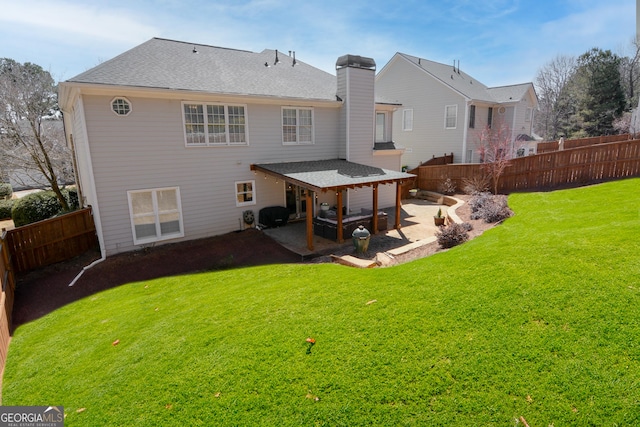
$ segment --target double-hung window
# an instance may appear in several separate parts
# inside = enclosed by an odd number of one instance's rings
[[[133,190],[127,192],[134,244],[143,244],[184,236],[179,188],[173,187],[171,188],[163,188],[143,190]]]
[[[386,131],[386,114],[383,112],[376,112],[375,121],[376,119],[375,126],[375,142],[387,142]]]
[[[313,136],[314,132],[313,125],[313,110],[310,108],[300,108],[282,107],[282,136],[283,144],[291,145],[300,144],[313,144]]]
[[[445,108],[445,128],[448,129],[455,129],[457,125],[457,105],[447,105]]]
[[[235,182],[236,198],[236,206],[241,207],[241,206],[254,205],[256,204],[255,193],[255,180],[245,181]]]
[[[185,141],[187,146],[217,146],[240,145],[248,145],[246,118],[246,107],[241,105],[206,104],[193,103],[183,103],[183,114],[185,134]]]
[[[403,110],[403,131],[412,131],[413,125],[413,109],[407,109]]]

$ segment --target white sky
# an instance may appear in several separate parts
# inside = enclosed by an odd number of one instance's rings
[[[295,51],[297,59],[334,74],[336,58],[347,53],[375,58],[379,71],[397,51],[448,64],[460,59],[461,69],[489,87],[533,81],[538,69],[558,55],[579,55],[594,47],[610,50],[620,55],[629,54],[631,42],[636,33],[636,2],[632,0],[398,0],[394,2],[375,0],[228,0],[224,1],[160,0],[101,1],[73,0],[0,0],[0,56],[37,64],[50,71],[56,80],[66,80],[154,37],[260,52],[264,49],[277,49],[284,52]]]

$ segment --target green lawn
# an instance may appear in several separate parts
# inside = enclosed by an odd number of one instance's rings
[[[66,426],[137,425],[157,426],[216,425],[308,426],[407,425],[521,426],[521,415],[531,426],[640,425],[640,178],[571,190],[511,195],[508,202],[517,215],[468,243],[425,259],[391,268],[362,270],[336,265],[279,265],[214,272],[128,284],[69,305],[15,331],[4,376],[3,405],[65,405]],[[307,337],[317,340],[308,355]]]

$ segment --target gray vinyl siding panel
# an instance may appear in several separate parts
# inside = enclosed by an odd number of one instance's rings
[[[129,97],[133,111],[126,117],[117,116],[110,111],[111,96],[84,96],[84,105],[98,199],[107,255],[138,248],[133,243],[127,196],[129,190],[176,187],[180,189],[184,234],[184,238],[169,241],[187,240],[221,234],[241,228],[240,219],[244,210],[253,210],[256,215],[261,207],[284,204],[284,187],[282,182],[254,174],[250,169],[251,163],[333,159],[339,152],[335,125],[340,110],[333,108],[314,108],[315,144],[294,146],[282,144],[281,105],[246,105],[249,140],[249,146],[213,147],[185,147],[182,114],[182,103],[177,100],[163,100]],[[236,207],[234,182],[256,180],[256,205]]]
[[[372,152],[375,138],[374,133],[375,106],[374,95],[374,71],[368,69],[348,68],[347,71],[349,90],[347,107],[349,116],[348,120],[349,126],[349,161],[358,162],[368,164],[372,158]]]
[[[74,104],[72,116],[72,127],[70,131],[73,138],[73,143],[75,154],[77,159],[87,159],[89,158],[87,137],[82,119],[83,113],[81,98],[78,98]],[[90,179],[91,173],[89,166],[86,161],[77,161],[77,174],[83,198],[83,204],[90,205],[95,203],[94,195],[92,193],[91,183]]]
[[[397,146],[404,147],[408,149],[403,156],[402,163],[412,168],[430,159],[434,156],[441,156],[446,153],[454,152],[454,161],[460,162],[462,158],[462,144],[465,129],[468,125],[465,116],[466,99],[462,96],[414,65],[402,59],[396,59],[386,66],[383,74],[379,76],[376,82],[376,89],[378,94],[403,105],[394,114],[394,123],[400,124],[393,127],[393,139]],[[456,129],[445,129],[445,109],[446,105],[458,105]],[[404,109],[413,109],[413,131],[403,131],[402,118]]]
[[[337,129],[340,139],[338,158],[344,159],[348,159],[347,152],[346,138],[347,130],[347,124],[346,109],[343,103],[343,108],[340,109],[337,124]],[[341,68],[337,70],[337,95],[344,101],[347,96],[347,77],[346,79],[347,68]]]

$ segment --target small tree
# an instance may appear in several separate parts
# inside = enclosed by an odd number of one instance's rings
[[[496,124],[490,128],[488,126],[479,132],[477,139],[477,151],[479,155],[483,171],[490,177],[493,184],[493,192],[497,195],[499,179],[510,164],[515,152],[518,149],[514,145],[510,128],[504,124]]]
[[[0,59],[0,151],[2,155],[2,167],[5,174],[10,170],[16,170],[25,175],[31,180],[45,184],[51,188],[64,211],[69,211],[69,206],[59,186],[59,179],[72,176],[71,155],[66,146],[57,104],[57,92],[55,83],[49,72],[43,70],[40,66],[30,63],[20,64],[12,59]]]

